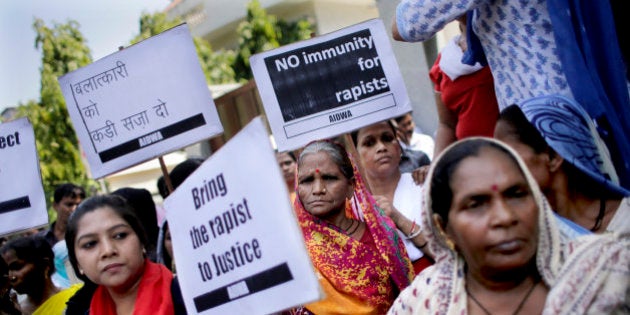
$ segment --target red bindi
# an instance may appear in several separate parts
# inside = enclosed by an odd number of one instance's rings
[[[497,191],[498,190],[498,186],[495,184],[494,183],[491,187],[491,188],[493,191]]]
[[[315,171],[317,173],[319,173],[320,172],[318,168],[316,168]]]

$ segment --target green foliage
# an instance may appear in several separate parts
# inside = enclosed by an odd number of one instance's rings
[[[310,38],[314,30],[314,26],[307,20],[302,20],[295,22],[289,22],[279,19],[272,15],[268,15],[266,11],[261,7],[259,0],[252,0],[247,7],[247,20],[241,23],[237,30],[239,37],[239,46],[237,52],[235,63],[233,65],[237,80],[249,80],[253,78],[250,67],[249,58],[254,54],[276,48],[286,44]]]
[[[85,45],[85,39],[78,30],[79,24],[73,20],[63,24],[55,24],[50,29],[41,19],[35,19],[33,26],[36,32],[35,48],[41,48],[42,54],[40,102],[31,101],[24,105],[18,107],[18,116],[27,116],[33,125],[38,153],[43,184],[51,220],[55,220],[55,212],[50,210],[54,190],[57,185],[66,182],[72,182],[85,187],[88,192],[96,189],[96,183],[88,178],[87,172],[82,162],[77,138],[67,111],[66,105],[57,78],[69,72],[91,63],[90,49]]]
[[[161,33],[166,30],[176,26],[182,23],[181,19],[178,18],[169,20],[165,13],[155,13],[151,14],[146,12],[141,15],[139,23],[140,33],[131,40],[131,44],[134,44],[140,41]]]
[[[206,80],[209,84],[218,84],[235,83],[235,73],[232,67],[235,59],[235,53],[230,50],[225,50],[213,52],[209,43],[201,38],[195,37],[194,40],[202,68],[205,74]]]
[[[314,33],[314,25],[307,19],[302,19],[294,22],[290,22],[283,20],[278,20],[278,27],[280,30],[281,36],[279,40],[281,46],[306,39],[311,38]]]

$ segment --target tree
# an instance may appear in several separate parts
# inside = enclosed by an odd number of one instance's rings
[[[210,44],[206,41],[198,37],[193,37],[194,42],[200,63],[208,84],[216,84],[231,83],[235,82],[235,77],[232,65],[234,58],[234,52],[228,51],[213,52]],[[143,13],[140,19],[140,32],[131,42],[132,44],[148,38],[183,23],[179,18],[173,19],[168,19],[165,13],[152,13],[154,14]]]
[[[237,52],[236,59],[233,66],[237,80],[250,80],[253,76],[250,67],[249,58],[254,54],[276,48],[286,44],[310,38],[314,30],[314,26],[306,19],[299,20],[295,22],[290,22],[279,19],[273,15],[269,15],[261,6],[259,0],[252,0],[247,7],[247,16],[246,20],[240,24],[237,30],[239,37],[239,46]]]
[[[278,26],[281,32],[280,43],[281,46],[310,38],[314,35],[314,25],[307,19],[303,19],[292,22],[286,21],[282,19],[278,21]]]
[[[92,60],[90,50],[85,43],[85,39],[79,31],[79,24],[75,21],[69,21],[64,24],[54,24],[52,28],[47,27],[41,19],[35,19],[33,26],[36,32],[35,48],[41,48],[42,54],[40,100],[29,102],[23,106],[18,107],[20,117],[27,116],[33,125],[38,153],[43,184],[47,202],[51,206],[54,189],[57,185],[66,182],[71,182],[84,186],[89,192],[97,188],[96,183],[89,179],[87,172],[82,161],[78,141],[67,110],[64,98],[57,80],[58,77],[91,63]],[[55,211],[48,210],[51,220],[55,220]]]

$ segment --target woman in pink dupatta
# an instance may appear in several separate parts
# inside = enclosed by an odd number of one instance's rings
[[[306,146],[302,151],[298,160],[297,195],[294,205],[309,253],[326,296],[323,300],[311,303],[292,312],[303,314],[384,314],[392,304],[398,293],[408,285],[413,277],[413,270],[404,246],[393,223],[376,205],[373,198],[367,190],[355,165],[344,148],[337,143],[329,141],[315,141]]]

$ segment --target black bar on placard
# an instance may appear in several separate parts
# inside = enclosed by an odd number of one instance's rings
[[[140,149],[140,148],[145,147],[185,132],[206,124],[202,113],[200,113],[165,127],[131,140],[98,153],[102,163],[104,163]],[[144,146],[141,146],[140,139],[148,135],[156,133],[160,133],[162,138],[160,140]]]
[[[202,312],[207,310],[232,301],[270,288],[294,279],[286,262],[281,264],[225,286],[206,293],[193,298],[197,312]],[[231,298],[228,289],[236,284],[245,285],[248,293],[239,295]]]
[[[0,202],[0,214],[10,212],[16,210],[27,208],[31,206],[30,200],[28,196],[24,196],[22,197],[17,198],[10,200]]]

